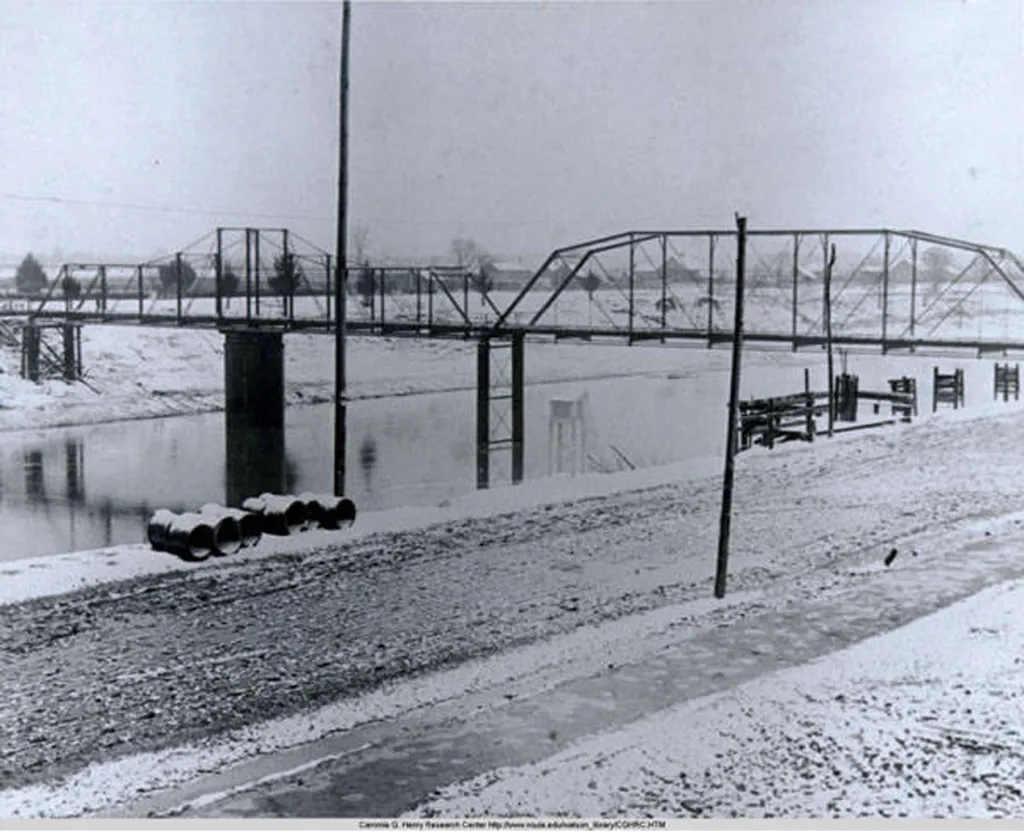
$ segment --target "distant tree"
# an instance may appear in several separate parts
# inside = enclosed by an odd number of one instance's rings
[[[25,257],[16,271],[15,284],[17,291],[24,294],[33,295],[42,292],[46,287],[48,282],[46,274],[42,266],[30,252]]]
[[[366,224],[360,222],[355,224],[350,237],[350,257],[353,262],[360,263],[365,261],[370,234],[370,230]]]
[[[594,292],[601,286],[601,278],[592,271],[594,270],[588,270],[585,276],[582,276],[579,280],[582,286],[587,293],[590,300],[592,300]]]
[[[76,300],[81,295],[82,287],[80,281],[69,275],[65,275],[61,280],[61,289],[64,297],[70,301]]]
[[[238,294],[241,285],[241,281],[231,264],[226,264],[223,268],[221,275],[221,295],[227,297],[232,297]]]
[[[493,279],[491,277],[495,267],[490,259],[484,259],[475,271],[471,273],[471,287],[480,294],[482,298],[486,297],[489,292],[493,289]]]
[[[294,312],[294,296],[304,276],[302,268],[295,254],[289,252],[281,254],[274,258],[273,267],[273,274],[268,281],[271,289],[282,297],[284,309],[284,314],[288,315]]]
[[[370,266],[368,262],[364,262],[356,282],[356,292],[360,296],[363,307],[371,307],[373,304],[373,300],[377,287],[377,283],[374,271]]]
[[[178,273],[176,261],[158,265],[158,283],[161,297],[169,297],[177,294]],[[181,260],[181,281],[183,294],[189,292],[197,280],[197,274],[191,264],[185,260]]]
[[[491,260],[486,249],[472,240],[464,238],[457,238],[452,241],[451,247],[456,266],[471,269],[477,269]]]

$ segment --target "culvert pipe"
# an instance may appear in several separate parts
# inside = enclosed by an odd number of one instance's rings
[[[203,561],[219,550],[215,524],[210,524],[210,519],[196,513],[175,514],[165,510],[158,510],[151,518],[147,526],[147,534],[154,549],[168,552],[190,561]]]
[[[200,514],[213,517],[227,517],[233,519],[238,525],[240,548],[250,548],[257,545],[262,535],[263,523],[261,517],[257,514],[239,509],[224,506],[214,503],[208,503],[199,508]]]
[[[168,530],[170,526],[178,516],[174,513],[166,509],[161,509],[154,512],[147,524],[146,532],[148,541],[153,549],[157,551],[167,551]]]
[[[323,528],[333,530],[350,526],[354,523],[357,514],[354,502],[349,498],[330,495],[321,495],[305,493],[299,496],[302,500],[315,504],[319,525]]]
[[[265,534],[282,535],[290,535],[301,531],[306,524],[307,516],[305,504],[292,497],[264,493],[258,497],[245,499],[241,508],[259,515],[262,522],[262,529]]]
[[[295,499],[302,503],[306,512],[306,522],[304,526],[304,530],[310,530],[324,526],[324,511],[319,501],[317,496],[307,492],[295,496]]]
[[[238,552],[242,546],[242,539],[239,522],[229,514],[204,512],[201,508],[198,514],[213,528],[214,536],[214,550],[212,554],[219,557],[229,556]]]

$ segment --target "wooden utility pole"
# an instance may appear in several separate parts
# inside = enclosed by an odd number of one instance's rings
[[[831,288],[832,272],[836,256],[835,244],[832,244],[830,250],[824,274],[824,297],[828,384],[828,437],[833,437],[836,407],[834,384],[834,368],[832,334],[832,307]]]
[[[726,591],[729,539],[730,535],[732,499],[737,433],[738,403],[741,374],[744,280],[745,272],[746,218],[737,215],[737,243],[736,281],[730,388],[728,412],[725,464],[714,594],[716,598],[723,598]]]
[[[350,0],[343,0],[340,66],[338,198],[336,240],[335,283],[335,399],[334,428],[334,495],[343,496],[345,488],[347,440],[346,373],[345,355],[346,339],[347,232],[348,92],[348,78],[350,23]]]

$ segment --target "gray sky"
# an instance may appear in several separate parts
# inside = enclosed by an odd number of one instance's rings
[[[732,227],[734,209],[749,215],[751,227],[909,226],[1024,250],[1024,27],[1020,0],[780,0],[656,3],[355,3],[353,9],[350,134],[350,221],[368,226],[372,256],[444,254],[454,236],[472,237],[495,253],[535,261],[558,245],[637,227]],[[8,261],[31,249],[41,255],[147,256],[180,248],[219,225],[285,226],[333,250],[337,165],[337,88],[341,3],[204,2],[79,2],[0,0],[0,252]],[[185,209],[189,212],[43,201],[24,197]]]

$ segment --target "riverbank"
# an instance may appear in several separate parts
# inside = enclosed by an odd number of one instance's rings
[[[498,662],[523,645],[553,650],[560,636],[614,623],[626,633],[653,612],[687,605],[687,626],[709,633],[753,614],[787,610],[796,597],[817,601],[867,580],[887,586],[880,560],[894,546],[907,564],[947,566],[954,594],[973,591],[957,584],[959,558],[983,586],[1003,581],[1019,560],[1004,552],[951,554],[974,540],[1006,536],[1019,524],[1022,501],[1018,468],[1007,451],[1021,430],[1020,409],[994,414],[944,413],[916,424],[744,456],[738,464],[729,594],[758,593],[758,600],[728,612],[691,607],[711,594],[720,482],[718,474],[588,497],[374,533],[297,553],[281,553],[93,585],[73,593],[0,606],[0,649],[7,659],[0,710],[0,807],[9,815],[74,814],[120,806],[138,794],[181,786],[215,768],[300,744],[375,718],[349,712],[343,725],[320,721],[324,710],[407,680],[420,694],[402,702],[397,714],[458,695],[462,684],[430,689],[430,675],[492,657]],[[878,633],[905,623],[913,611],[881,593],[867,617]],[[764,632],[754,647],[783,663],[800,662]],[[412,807],[430,796],[399,791],[392,797]],[[843,628],[827,619],[801,620],[803,629]],[[174,767],[140,766],[142,761],[174,761]],[[616,475],[598,478],[613,492]],[[559,810],[552,804],[536,806],[544,814]]]
[[[219,411],[223,409],[223,347],[221,335],[206,330],[119,326],[87,326],[81,331],[85,381],[74,385],[51,379],[38,384],[19,378],[19,353],[13,348],[0,349],[0,432]],[[471,389],[475,386],[475,343],[455,340],[405,339],[382,337],[351,337],[348,342],[348,397],[354,399]],[[527,358],[527,384],[655,373],[695,372],[728,367],[726,351],[530,343]],[[285,336],[286,394],[288,406],[331,401],[333,396],[334,346],[330,336],[295,333]]]

